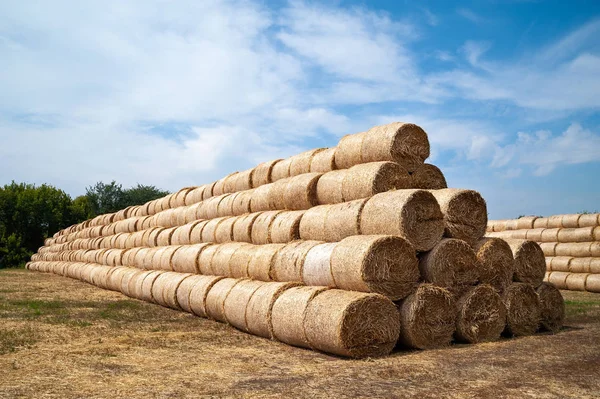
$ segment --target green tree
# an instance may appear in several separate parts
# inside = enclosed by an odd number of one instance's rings
[[[137,186],[124,190],[124,198],[125,206],[141,205],[149,201],[159,198],[164,197],[170,193],[167,191],[161,190],[154,186],[149,186],[137,184]]]
[[[96,216],[91,201],[87,195],[83,195],[76,197],[72,202],[71,207],[71,212],[74,219],[80,221],[90,219]],[[78,223],[77,221],[73,223]]]
[[[100,182],[96,183],[94,186],[86,188],[86,195],[88,198],[93,214],[98,215],[108,213],[115,212],[127,206],[125,203],[125,197],[122,185],[113,180],[111,183],[107,184]]]

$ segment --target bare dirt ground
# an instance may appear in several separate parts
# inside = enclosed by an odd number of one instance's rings
[[[320,398],[324,397],[447,398],[600,398],[600,294],[564,292],[568,315],[565,329],[556,335],[545,334],[478,345],[455,345],[445,349],[425,351],[398,351],[386,359],[348,360],[290,346],[245,334],[226,325],[128,298],[120,294],[99,289],[81,282],[58,276],[17,270],[0,271],[0,398],[160,398],[215,397],[254,398],[274,397]]]

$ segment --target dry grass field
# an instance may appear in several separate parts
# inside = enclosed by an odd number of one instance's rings
[[[445,349],[425,351],[398,351],[388,358],[354,361],[296,348],[249,335],[222,324],[135,300],[67,278],[21,270],[0,270],[0,398],[160,398],[217,397],[253,398],[274,397],[319,398],[324,397],[449,398],[566,398],[600,398],[600,294],[562,292],[567,301],[567,325],[558,335],[545,334],[478,345],[456,345]]]

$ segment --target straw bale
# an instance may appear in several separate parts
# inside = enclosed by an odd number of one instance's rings
[[[343,183],[348,173],[349,169],[344,169],[342,170],[335,170],[324,174],[318,179],[316,190],[316,198],[318,204],[335,204],[344,202],[343,191]]]
[[[236,217],[226,217],[222,222],[218,224],[215,230],[215,242],[220,243],[232,242],[234,239],[233,231],[234,225],[238,218]]]
[[[491,285],[483,284],[472,288],[457,300],[457,313],[455,337],[459,341],[470,343],[488,342],[497,340],[500,336],[504,329],[506,324],[506,308],[500,296]]]
[[[248,267],[251,260],[256,251],[259,247],[249,244],[241,246],[235,250],[229,261],[229,276],[235,278],[245,278],[249,277]]]
[[[240,242],[245,242],[252,243],[252,230],[254,222],[261,213],[253,213],[249,214],[237,217],[237,218],[233,226],[233,241]]]
[[[578,226],[576,227],[595,227],[599,225],[600,219],[600,214],[596,213],[591,213],[593,214],[581,214],[578,221]]]
[[[224,279],[224,277],[218,276],[198,276],[198,280],[190,290],[188,298],[190,311],[198,316],[204,317],[208,317],[206,306],[207,295],[216,283]]]
[[[227,321],[225,317],[224,308],[224,304],[226,299],[233,287],[244,280],[229,278],[225,278],[215,283],[205,296],[205,306],[207,317],[211,318],[218,321],[225,322]]]
[[[247,331],[255,335],[267,338],[273,338],[272,315],[272,309],[275,302],[282,293],[288,289],[297,286],[297,283],[287,283],[271,282],[262,284],[255,292],[248,303],[246,309],[246,313]]]
[[[301,211],[285,211],[277,214],[270,226],[270,241],[273,243],[287,243],[299,239],[300,237],[299,231],[300,223],[305,211],[299,210]]]
[[[296,241],[286,245],[280,250],[278,251],[271,269],[270,276],[272,280],[283,282],[287,281],[298,282],[302,282],[302,271],[307,253],[315,246],[321,243],[320,241]]]
[[[513,276],[514,281],[527,283],[536,288],[542,283],[546,268],[544,252],[538,244],[532,241],[522,240],[506,240],[511,248],[515,262],[515,272]]]
[[[362,148],[363,142],[366,136],[366,132],[346,135],[342,137],[337,146],[334,160],[336,169],[346,169],[357,164],[363,163],[362,154]]]
[[[291,158],[287,158],[276,163],[274,165],[271,172],[271,182],[276,182],[276,181],[290,177]]]
[[[251,203],[252,197],[255,191],[254,189],[246,191],[240,192],[233,198],[232,209],[232,215],[243,215],[251,212]]]
[[[411,188],[433,190],[444,189],[448,187],[445,177],[441,170],[435,165],[425,163],[418,167],[411,175]]]
[[[248,265],[248,274],[250,278],[263,281],[271,281],[271,270],[279,251],[287,245],[285,244],[264,244],[256,247]]]
[[[452,238],[456,238],[464,240],[472,244],[480,238],[484,236],[487,223],[487,209],[486,202],[478,192],[472,190],[454,189],[430,190],[435,197],[444,216],[444,223],[445,225],[444,236]]]
[[[202,237],[203,235],[203,231],[205,227],[208,223],[210,221],[204,220],[199,222],[193,226],[190,232],[190,236],[189,240],[190,244],[195,244],[204,242],[203,241]]]
[[[293,156],[289,158],[290,160],[289,176],[295,176],[311,172],[310,168],[313,157],[320,152],[324,151],[324,148],[317,148]]]
[[[266,162],[260,164],[253,169],[252,176],[252,187],[255,188],[273,182],[272,175],[273,170],[274,166],[282,160],[280,159],[270,161]]]
[[[507,323],[505,333],[511,336],[523,336],[535,334],[539,326],[541,317],[541,312],[540,301],[535,290],[531,285],[523,283],[512,283],[505,291],[503,295],[503,300],[507,310]]]
[[[316,206],[306,211],[302,217],[300,222],[299,231],[300,238],[306,240],[311,240],[326,241],[325,226],[326,218],[327,214],[332,207],[327,205],[323,206]],[[365,200],[361,200],[364,206]]]
[[[276,216],[282,211],[268,211],[266,212],[262,212],[254,221],[252,225],[251,240],[253,244],[264,244],[271,243],[271,228],[272,224]]]
[[[246,308],[252,297],[259,288],[266,283],[252,280],[241,280],[234,286],[233,286],[228,295],[225,297],[223,309],[224,317],[229,324],[243,331],[248,331],[248,325],[246,315]]]
[[[198,269],[200,274],[209,275],[214,275],[212,268],[212,259],[215,254],[222,244],[216,244],[214,245],[210,245],[204,248],[200,253],[198,260]]]
[[[306,285],[317,286],[334,287],[336,286],[331,269],[331,259],[333,251],[338,244],[339,243],[325,243],[314,246],[310,249],[306,256],[302,272],[302,280]]]
[[[589,273],[569,273],[566,279],[566,284],[567,290],[576,291],[586,291],[586,281]]]
[[[270,203],[271,195],[271,191],[274,187],[273,184],[267,184],[257,188],[253,190],[250,201],[250,208],[251,212],[256,212],[267,211],[271,209]]]
[[[240,247],[251,245],[246,243],[237,243],[233,242],[231,243],[221,244],[217,245],[217,249],[211,259],[211,267],[212,275],[216,275],[231,276],[232,274],[230,268],[230,262],[233,255]]]
[[[207,247],[213,244],[205,243],[200,244],[188,245],[179,248],[174,254],[171,260],[173,271],[184,273],[199,273],[199,257],[201,252]]]
[[[552,332],[558,332],[561,328],[564,322],[565,314],[565,307],[563,298],[559,290],[550,284],[544,283],[538,287],[536,291],[539,297],[541,318],[540,325],[541,329]]]
[[[479,277],[480,282],[489,284],[501,293],[508,285],[512,283],[515,267],[515,263],[512,251],[510,247],[504,240],[497,238],[486,238],[484,237],[475,243],[474,248],[480,268]]]
[[[309,172],[325,173],[336,169],[335,162],[336,147],[328,148],[316,153],[311,160]]]
[[[586,290],[589,292],[600,293],[600,274],[589,274],[586,280]]]
[[[419,269],[424,280],[435,285],[446,288],[471,286],[476,284],[480,278],[480,268],[476,253],[466,242],[456,239],[443,239],[430,251],[421,255],[419,261]]]
[[[556,241],[561,242],[589,242],[594,241],[594,227],[586,227],[582,228],[563,228],[559,230]]]

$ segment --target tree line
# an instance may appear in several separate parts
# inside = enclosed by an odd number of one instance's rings
[[[86,194],[73,199],[61,189],[45,184],[39,186],[25,183],[17,183],[13,182],[0,188],[0,268],[23,266],[28,260],[43,244],[45,239],[52,236],[56,231],[105,213],[115,212],[128,206],[139,205],[164,196],[170,193],[154,186],[138,185],[126,188],[114,181],[107,184],[100,182],[86,189]]]

